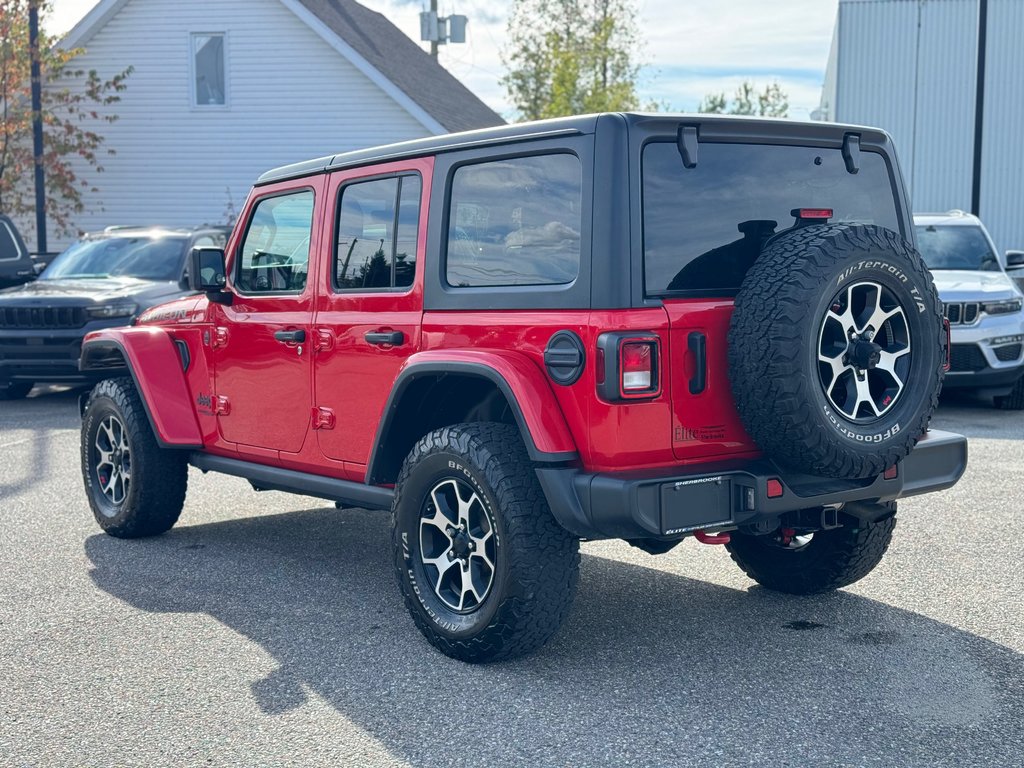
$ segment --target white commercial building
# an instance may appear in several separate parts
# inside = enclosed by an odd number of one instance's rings
[[[1024,0],[841,0],[821,103],[821,119],[883,127],[893,135],[916,212],[941,211],[956,208],[977,213],[989,228],[1000,250],[1024,248]]]

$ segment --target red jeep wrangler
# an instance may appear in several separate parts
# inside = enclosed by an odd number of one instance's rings
[[[132,328],[96,331],[84,342],[81,369],[108,373],[83,403],[82,468],[90,506],[104,531],[125,538],[160,534],[175,524],[185,500],[188,466],[247,478],[254,487],[313,495],[348,506],[392,510],[395,566],[407,607],[429,642],[456,659],[488,662],[541,647],[566,617],[576,586],[580,539],[620,538],[655,555],[689,537],[725,544],[743,571],[768,588],[799,594],[836,590],[873,570],[891,541],[897,498],[951,487],[966,468],[965,438],[927,430],[941,384],[948,342],[934,286],[914,247],[910,208],[890,139],[879,129],[697,116],[606,114],[497,128],[331,156],[270,171],[258,180],[226,250],[196,249],[189,276],[198,294],[148,310]]]

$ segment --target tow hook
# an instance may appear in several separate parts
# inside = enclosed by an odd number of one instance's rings
[[[716,534],[710,534],[702,530],[698,530],[694,532],[694,536],[700,543],[711,545],[723,545],[730,543],[730,535],[727,531]]]

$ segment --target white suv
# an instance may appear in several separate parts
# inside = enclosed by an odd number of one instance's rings
[[[991,238],[978,217],[960,211],[951,211],[944,214],[919,214],[914,216],[917,245],[932,274],[951,327],[951,367],[945,378],[944,389],[970,388],[985,396],[993,397],[996,406],[1007,409],[1024,409],[1024,296],[1007,274]]]

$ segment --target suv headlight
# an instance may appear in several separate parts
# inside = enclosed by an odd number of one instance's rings
[[[131,303],[129,304],[122,304],[100,305],[87,308],[87,313],[94,318],[106,319],[132,316],[138,311],[138,304]]]
[[[984,313],[991,315],[996,315],[1007,314],[1017,312],[1022,309],[1022,299],[1011,299],[1007,300],[981,303],[981,308]]]

